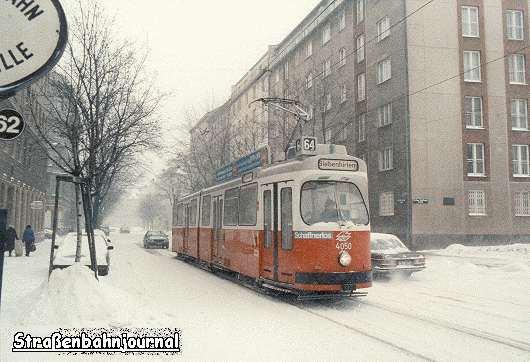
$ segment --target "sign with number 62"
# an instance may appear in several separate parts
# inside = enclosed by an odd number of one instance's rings
[[[12,140],[16,138],[21,135],[25,128],[25,124],[21,115],[17,111],[10,109],[6,109],[4,110],[0,110],[0,140]]]

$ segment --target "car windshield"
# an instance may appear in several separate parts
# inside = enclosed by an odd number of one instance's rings
[[[405,245],[394,235],[377,235],[371,234],[371,250],[379,250],[400,249],[407,249]]]
[[[154,233],[149,233],[148,236],[151,237],[165,237],[163,238],[167,237],[167,235],[161,232],[152,232]]]
[[[304,184],[301,193],[301,212],[304,222],[309,225],[314,225],[320,223],[336,223],[345,225],[349,223],[366,225],[369,221],[367,208],[361,195],[358,189],[353,183],[332,181],[311,181]]]

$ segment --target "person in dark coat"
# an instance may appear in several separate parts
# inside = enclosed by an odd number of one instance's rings
[[[6,231],[6,233],[5,250],[9,252],[9,256],[11,256],[12,252],[15,247],[15,240],[19,238],[18,237],[16,231],[13,226],[10,225]]]
[[[35,238],[33,230],[31,229],[31,225],[27,225],[24,231],[22,239],[25,245],[25,251],[26,251],[25,255],[28,256],[32,250],[33,245],[35,241]]]
[[[325,203],[324,205],[324,209],[321,213],[320,217],[320,221],[325,222],[334,222],[338,221],[338,214],[336,202],[328,198]]]

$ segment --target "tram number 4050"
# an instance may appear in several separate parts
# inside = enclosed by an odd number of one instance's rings
[[[352,243],[350,242],[344,242],[340,243],[337,243],[336,246],[337,249],[342,251],[343,250],[351,250],[352,248]]]
[[[21,135],[25,127],[25,124],[21,115],[17,111],[10,109],[6,109],[4,110],[0,110],[0,140],[11,140],[16,138]]]

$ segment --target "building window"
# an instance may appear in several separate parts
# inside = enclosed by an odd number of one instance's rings
[[[481,82],[480,51],[464,51],[464,81],[469,82]]]
[[[356,18],[357,24],[359,24],[364,21],[365,13],[365,0],[356,0]]]
[[[392,192],[382,192],[379,196],[379,216],[394,216],[394,193]]]
[[[525,60],[525,56],[522,54],[513,54],[508,57],[509,67],[509,76],[510,84],[526,84]]]
[[[323,67],[322,73],[324,78],[330,75],[331,73],[331,59],[327,58],[322,65]]]
[[[392,105],[393,104],[389,103],[387,104],[382,106],[377,109],[378,124],[381,127],[388,125],[392,123]]]
[[[310,57],[312,54],[313,53],[312,40],[308,40],[306,44],[306,57]]]
[[[339,48],[339,67],[341,67],[345,65],[346,63],[346,52],[345,48],[341,48],[340,50]]]
[[[364,61],[365,55],[365,38],[364,34],[363,34],[356,38],[356,55],[357,63],[362,63],[360,62]]]
[[[464,99],[464,112],[465,122],[466,128],[483,128],[483,112],[482,97],[466,96]]]
[[[530,176],[529,171],[529,162],[528,145],[512,145],[513,163],[513,177],[526,177]]]
[[[480,143],[471,143],[467,145],[467,176],[485,176],[484,159],[484,144]]]
[[[339,31],[342,31],[346,26],[346,16],[344,8],[343,10],[341,10],[339,17]]]
[[[309,89],[312,87],[313,83],[313,73],[311,72],[309,72],[306,77],[306,88]]]
[[[344,103],[347,99],[347,89],[345,84],[342,84],[340,88],[341,88],[341,103]]]
[[[391,77],[391,60],[392,59],[388,58],[386,59],[381,61],[377,63],[377,84],[380,84],[390,79]]]
[[[357,99],[360,103],[360,101],[364,101],[366,96],[365,79],[365,73],[362,73],[357,76]]]
[[[511,104],[511,108],[512,130],[528,130],[528,101],[525,99],[513,99]]]
[[[381,151],[379,153],[379,171],[385,171],[392,170],[393,168],[393,149],[392,147],[388,147]]]
[[[330,41],[331,37],[331,25],[332,24],[328,23],[323,27],[322,34],[322,45],[324,45],[328,42]]]
[[[526,191],[522,192],[515,192],[514,202],[515,206],[515,216],[530,216],[530,192]]]
[[[468,6],[462,6],[462,35],[465,37],[479,37],[479,11],[478,7]]]
[[[471,216],[481,216],[486,215],[486,207],[485,192],[481,190],[469,190],[468,193],[468,214]]]
[[[358,141],[361,142],[365,141],[366,139],[366,114],[361,114],[358,119]]]
[[[288,80],[289,78],[289,63],[286,61],[284,64],[284,80]]]
[[[523,12],[519,10],[507,10],[506,16],[507,32],[507,38],[510,40],[524,40],[524,21]]]
[[[390,20],[388,16],[386,16],[377,23],[377,42],[379,42],[386,38],[390,35]]]

